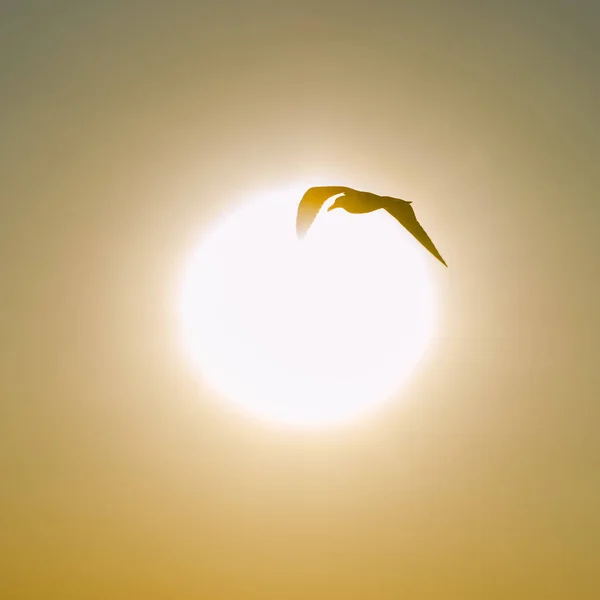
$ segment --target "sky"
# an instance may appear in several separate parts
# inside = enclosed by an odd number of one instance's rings
[[[0,6],[0,274],[0,596],[9,599],[329,599],[589,599],[600,597],[600,374],[600,278],[600,169],[600,4],[591,0],[370,2],[327,0],[312,2],[58,1],[5,0]],[[451,267],[435,274],[441,305],[440,328],[424,364],[387,408],[351,427],[312,435],[284,431],[232,413],[197,383],[182,359],[174,329],[173,294],[183,258],[199,232],[248,192],[296,182],[317,173],[330,181],[412,199]]]

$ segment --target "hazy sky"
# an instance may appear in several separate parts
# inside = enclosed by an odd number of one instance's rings
[[[600,307],[600,118],[600,4],[596,0],[303,2],[65,1],[4,0],[0,5],[0,537],[0,597],[8,599],[399,599],[600,598]],[[174,327],[173,294],[186,252],[203,227],[248,191],[285,185],[316,173],[340,183],[413,199],[451,268],[437,271],[443,309],[439,337],[427,359],[395,402],[353,428],[312,436],[293,434],[232,415],[198,386],[183,362]]]

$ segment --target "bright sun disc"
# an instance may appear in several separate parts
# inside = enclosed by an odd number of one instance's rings
[[[295,230],[296,208],[304,187],[259,196],[237,207],[203,237],[186,266],[181,294],[180,323],[186,352],[206,383],[221,397],[265,419],[296,426],[323,426],[350,419],[391,397],[422,358],[433,333],[435,312],[434,294],[425,263],[430,256],[389,214],[382,211],[356,216],[341,210],[321,212],[303,242],[297,240]]]

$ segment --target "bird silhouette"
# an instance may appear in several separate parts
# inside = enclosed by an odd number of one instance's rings
[[[447,267],[446,263],[429,237],[418,221],[410,202],[400,199],[387,196],[381,196],[368,192],[356,190],[345,186],[319,186],[309,188],[305,193],[300,202],[298,208],[296,226],[297,236],[301,239],[306,234],[326,200],[334,196],[338,196],[328,210],[342,208],[352,214],[364,214],[380,209],[384,209],[402,225],[436,258]]]

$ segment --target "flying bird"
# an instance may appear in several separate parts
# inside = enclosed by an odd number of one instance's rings
[[[296,225],[297,236],[301,239],[306,234],[326,200],[337,195],[334,203],[326,210],[330,211],[337,208],[344,208],[348,213],[359,214],[369,213],[379,209],[384,209],[402,225],[435,257],[445,266],[447,265],[435,246],[416,218],[411,202],[387,196],[381,196],[368,192],[360,191],[344,186],[319,186],[309,188],[305,193],[299,204]]]

